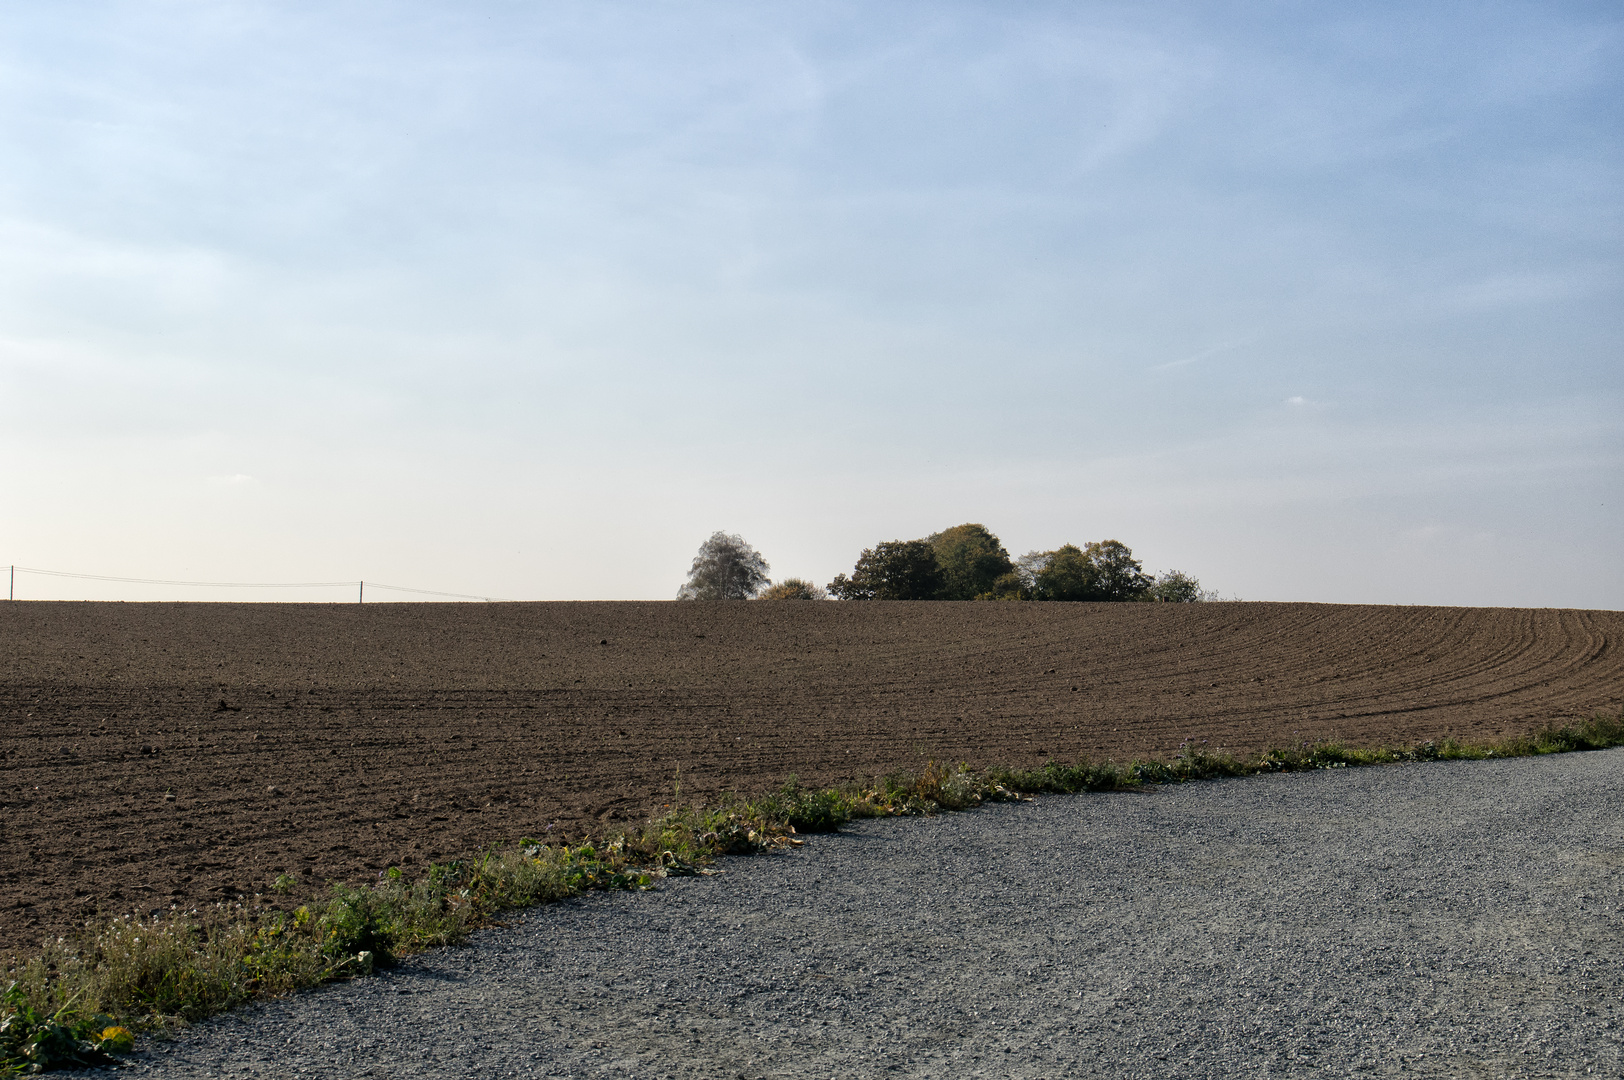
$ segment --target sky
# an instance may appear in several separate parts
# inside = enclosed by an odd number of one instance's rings
[[[1223,596],[1252,600],[1624,608],[1624,12],[1615,3],[983,2],[308,2],[16,0],[0,22],[0,564],[128,578],[223,582],[374,582],[513,600],[670,599],[711,532],[740,533],[783,576],[826,582],[873,544],[979,521],[1014,554],[1114,537],[1152,571],[1183,570]],[[265,590],[130,584],[17,573],[18,598],[355,600],[353,587]]]

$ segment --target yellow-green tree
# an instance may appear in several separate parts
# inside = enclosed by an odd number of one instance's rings
[[[938,598],[952,600],[970,600],[982,597],[993,598],[1000,578],[1014,572],[1015,567],[999,539],[980,523],[967,523],[930,535],[927,540],[934,552],[945,581]]]
[[[792,577],[770,585],[757,596],[756,600],[824,600],[828,598],[827,592],[822,588],[804,579]]]

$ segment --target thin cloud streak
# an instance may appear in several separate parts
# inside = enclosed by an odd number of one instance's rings
[[[1150,371],[1161,371],[1175,369],[1202,362],[1217,356],[1225,354],[1253,343],[1253,339],[1244,339],[1218,345],[1180,359],[1153,366]]]

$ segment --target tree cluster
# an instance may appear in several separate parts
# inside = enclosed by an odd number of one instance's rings
[[[1159,576],[1145,573],[1129,547],[1113,539],[1076,546],[1068,543],[1052,551],[1032,552],[1012,560],[999,539],[982,525],[969,522],[918,540],[884,542],[862,552],[851,574],[839,574],[827,589],[837,599],[948,600],[1126,601],[1189,602],[1208,599],[1196,579],[1176,570]]]
[[[677,598],[685,600],[877,600],[985,600],[1189,602],[1213,599],[1194,578],[1175,569],[1159,576],[1145,573],[1129,547],[1113,539],[1077,546],[1067,543],[1052,551],[1034,551],[1012,560],[999,539],[982,525],[968,522],[917,540],[889,540],[862,551],[851,574],[840,574],[824,589],[804,579],[790,577],[775,584],[768,579],[769,563],[740,536],[718,531],[702,544]]]

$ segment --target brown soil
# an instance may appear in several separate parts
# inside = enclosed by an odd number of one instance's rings
[[[576,835],[636,819],[672,801],[679,772],[683,802],[713,800],[723,789],[756,792],[793,774],[814,785],[917,767],[929,759],[1015,766],[1060,759],[1165,755],[1189,738],[1235,752],[1328,737],[1363,745],[1512,735],[1624,705],[1624,612],[1224,603],[1191,605],[808,603],[587,603],[338,605],[0,603],[0,950],[26,948],[93,915],[186,906],[262,891],[283,871],[309,882],[369,879],[387,865],[448,858],[523,836]]]

